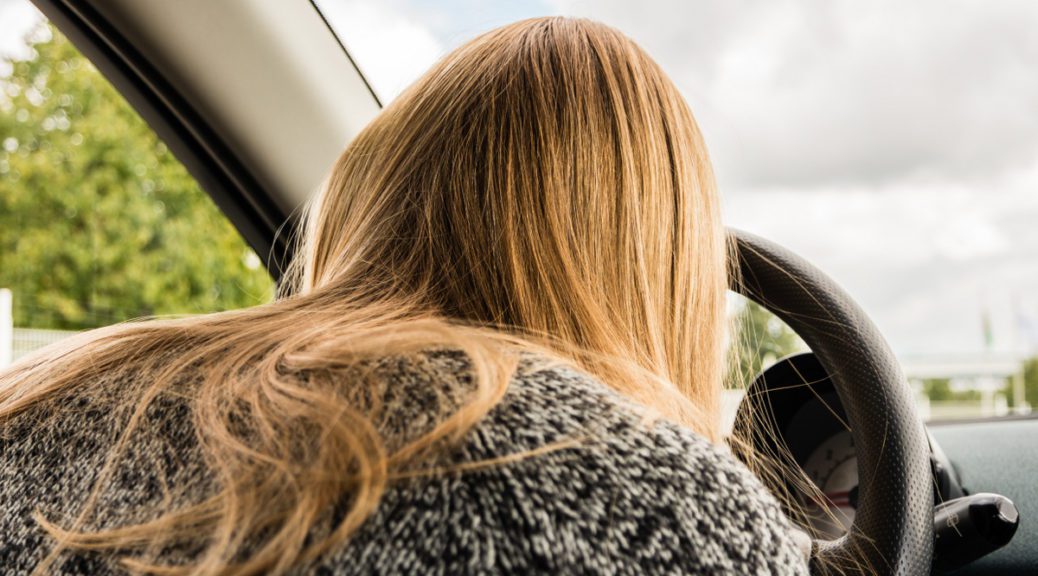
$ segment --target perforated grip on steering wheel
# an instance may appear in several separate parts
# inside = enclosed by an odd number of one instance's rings
[[[800,257],[778,245],[742,231],[729,230],[729,238],[737,248],[741,278],[734,281],[731,288],[768,309],[785,322],[808,344],[828,373],[847,414],[856,449],[859,475],[859,503],[853,524],[847,535],[835,541],[815,541],[811,572],[870,573],[907,575],[930,574],[933,551],[933,489],[927,439],[900,366],[882,335],[856,303],[833,280]]]

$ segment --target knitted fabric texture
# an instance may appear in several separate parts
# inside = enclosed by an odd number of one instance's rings
[[[453,462],[470,462],[506,456],[581,437],[578,444],[482,469],[393,483],[375,512],[345,544],[298,573],[335,574],[807,574],[807,566],[779,505],[754,476],[730,454],[685,429],[660,419],[647,424],[641,410],[591,377],[565,366],[532,367],[528,362],[515,375],[503,400],[449,454]],[[86,499],[125,417],[107,405],[113,399],[97,394],[75,396],[25,412],[0,425],[0,574],[28,574],[47,554],[53,543],[31,516],[37,509],[53,520],[65,518]],[[201,460],[188,406],[171,397],[154,403],[114,477],[102,491],[96,520],[98,526],[119,526],[171,496],[208,493],[213,481]],[[432,424],[428,415],[450,399],[443,384],[467,380],[467,364],[461,355],[439,353],[410,358],[389,358],[378,361],[391,425],[419,431]],[[113,553],[64,552],[52,569],[57,574],[122,574]],[[190,550],[168,551],[169,563],[190,559]]]

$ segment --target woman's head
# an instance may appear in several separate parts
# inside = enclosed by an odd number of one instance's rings
[[[726,276],[724,239],[709,162],[699,131],[685,102],[661,69],[626,36],[607,26],[580,19],[544,18],[522,21],[485,34],[449,54],[388,107],[342,154],[311,214],[301,290],[329,293],[360,302],[380,301],[429,311],[476,324],[509,328],[611,360],[587,365],[615,386],[650,404],[661,404],[658,387],[618,381],[632,376],[629,370],[616,370],[616,364],[631,364],[676,386],[699,413],[678,415],[716,438],[716,405],[722,377],[721,337]],[[669,398],[660,408],[667,413],[676,405]]]

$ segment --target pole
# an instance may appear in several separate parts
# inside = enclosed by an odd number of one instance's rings
[[[1030,412],[1030,407],[1026,405],[1025,394],[1025,386],[1023,369],[1022,367],[1013,374],[1011,379],[1014,413],[1019,414],[1026,414]]]
[[[13,308],[12,303],[13,299],[11,290],[4,288],[0,288],[0,369],[5,368],[11,364],[13,359]]]

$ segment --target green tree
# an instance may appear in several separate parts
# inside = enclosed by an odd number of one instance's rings
[[[795,352],[807,350],[806,344],[784,323],[770,312],[755,303],[740,298],[740,308],[736,318],[735,342],[736,346],[734,356],[737,365],[733,373],[734,384],[738,386],[747,384],[767,366],[776,360]]]
[[[932,401],[938,402],[949,401],[953,399],[953,393],[950,387],[950,380],[947,378],[932,378],[921,381],[924,394]]]
[[[207,312],[253,305],[268,300],[273,292],[271,279],[231,225],[147,125],[81,54],[52,26],[42,26],[26,40],[33,50],[31,58],[9,62],[11,73],[0,80],[0,287],[12,288],[15,298],[15,325],[83,330],[139,316]]]
[[[1033,357],[1024,362],[1023,378],[1024,382],[1024,393],[1025,401],[1033,408],[1038,408],[1038,357]],[[1007,396],[1012,399],[1011,388]]]
[[[956,391],[951,388],[951,380],[947,378],[931,378],[922,380],[922,388],[924,393],[931,401],[938,402],[976,402],[981,400],[981,393],[976,390],[966,390]]]

